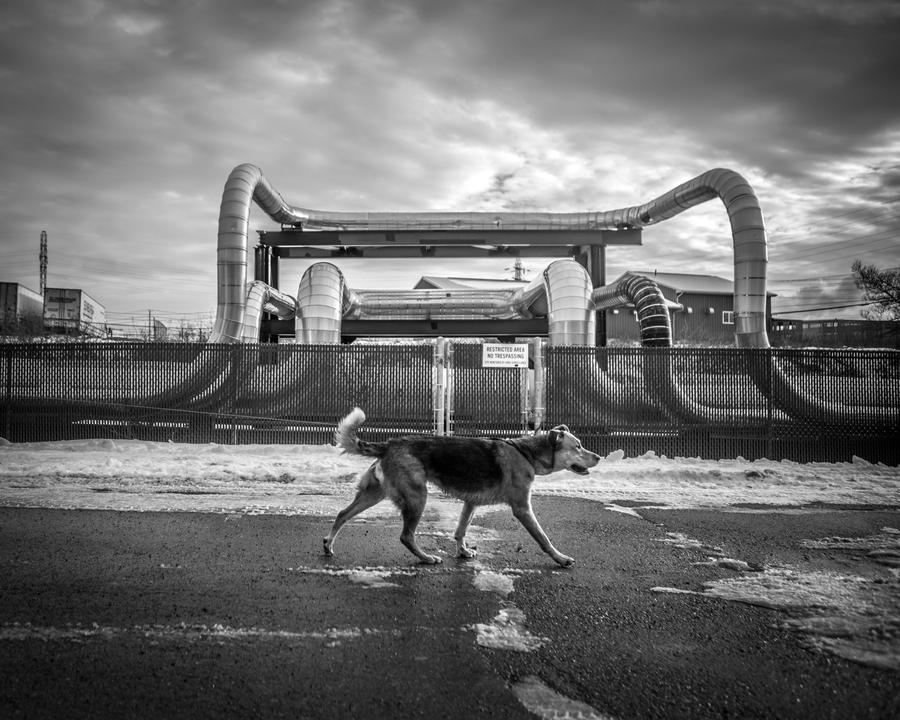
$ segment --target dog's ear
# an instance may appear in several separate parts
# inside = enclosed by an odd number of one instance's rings
[[[561,443],[565,433],[569,432],[568,428],[564,425],[559,425],[550,430],[548,434],[551,448],[557,449]]]

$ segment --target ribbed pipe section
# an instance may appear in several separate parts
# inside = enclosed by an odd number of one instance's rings
[[[590,304],[592,287],[591,280],[585,268],[573,260],[566,259],[553,262],[542,272],[547,303],[548,333],[549,343],[554,346],[569,345],[595,345],[595,313]]]
[[[672,332],[670,316],[665,298],[657,283],[650,279],[633,273],[627,273],[615,283],[593,290],[590,303],[595,310],[600,311],[633,304],[636,310],[641,334],[641,345],[647,347],[672,347]]]
[[[281,319],[289,319],[294,317],[297,303],[293,297],[275,289],[262,281],[254,281],[248,285],[244,312],[242,318],[240,342],[253,343],[258,342],[259,338],[262,316],[265,311],[274,314]]]
[[[297,294],[297,309],[295,315],[295,341],[301,344],[339,344],[341,340],[341,322],[343,315],[355,305],[354,297],[347,288],[342,273],[335,265],[325,262],[312,264],[304,273],[299,284]]]
[[[430,319],[434,318],[449,319],[508,319],[516,317],[512,302],[518,291],[514,290],[438,289],[416,289],[412,290],[355,290],[359,305],[349,314],[345,315],[345,319]]]

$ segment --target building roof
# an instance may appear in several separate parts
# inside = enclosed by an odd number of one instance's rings
[[[732,281],[718,276],[699,274],[689,274],[665,272],[634,270],[631,274],[639,275],[654,281],[657,285],[672,289],[679,293],[712,294],[731,295],[734,291],[734,285]]]
[[[487,290],[492,289],[496,290],[503,289],[515,290],[528,284],[528,281],[522,281],[502,279],[456,277],[422,276],[415,285],[413,289],[482,289]]]
[[[734,285],[732,280],[712,275],[646,271],[628,271],[655,281],[659,286],[671,289],[678,293],[717,295],[733,295]],[[420,289],[514,289],[527,285],[529,281],[521,281],[502,279],[426,276],[422,276],[414,287]],[[775,293],[767,292],[771,298]]]
[[[655,281],[657,285],[666,287],[680,293],[719,295],[732,295],[734,291],[734,284],[732,280],[711,275],[678,273],[650,271],[629,271],[633,274],[639,275]],[[767,297],[773,297],[777,294],[767,291]]]

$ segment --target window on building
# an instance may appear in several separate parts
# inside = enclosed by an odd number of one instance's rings
[[[734,312],[726,310],[722,312],[722,323],[729,325],[734,324]]]

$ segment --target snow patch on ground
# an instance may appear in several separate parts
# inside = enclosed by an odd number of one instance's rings
[[[357,475],[370,464],[366,458],[344,455],[334,446],[181,444],[126,440],[83,440],[53,442],[0,444],[0,506],[169,511],[238,512],[296,515],[333,515],[355,495]],[[621,513],[623,499],[649,507],[686,508],[734,508],[768,506],[801,506],[813,503],[900,506],[900,468],[864,462],[802,464],[789,461],[704,460],[696,458],[665,458],[649,452],[638,458],[625,458],[621,451],[610,454],[582,478],[566,471],[536,478],[534,494],[582,498],[600,502]],[[441,517],[441,531],[452,534],[459,511],[456,502],[453,512]],[[379,515],[395,512],[388,502],[366,512]]]
[[[811,571],[790,567],[773,567],[760,572],[706,583],[705,595],[786,611],[791,615],[783,624],[803,633],[807,646],[828,651],[846,659],[891,670],[900,670],[900,581],[895,579],[871,578],[824,571]]]
[[[597,712],[594,708],[585,703],[568,698],[554,691],[535,676],[528,676],[512,686],[512,691],[526,709],[544,720],[614,720],[611,716]]]
[[[481,646],[492,649],[519,652],[531,652],[550,642],[549,638],[532,635],[526,628],[526,619],[524,613],[512,603],[502,600],[500,610],[491,623],[476,623],[472,627],[476,632],[476,642]]]
[[[867,576],[787,566],[753,567],[743,561],[722,557],[712,557],[707,561],[693,564],[723,567],[741,573],[735,576],[706,582],[702,592],[668,587],[653,587],[653,592],[701,595],[760,606],[783,612],[787,617],[780,623],[801,633],[805,646],[832,653],[849,660],[885,669],[900,670],[900,573],[893,566],[884,574]],[[893,552],[900,537],[900,532],[894,528],[884,528],[881,533],[861,538],[830,538],[802,541],[804,547],[867,551],[876,562],[884,556],[877,554],[883,550]],[[696,541],[670,533],[666,541],[681,547],[707,548]]]

